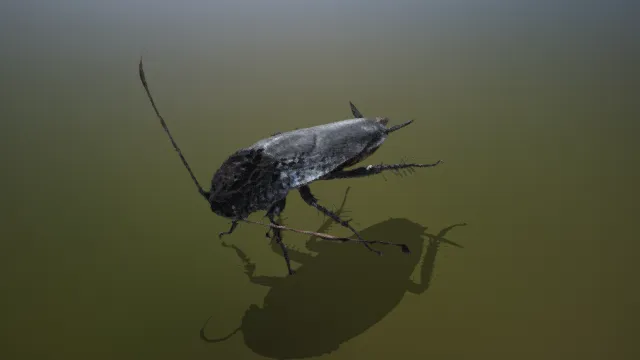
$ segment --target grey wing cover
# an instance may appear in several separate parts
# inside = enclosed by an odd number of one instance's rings
[[[309,183],[334,170],[349,160],[357,156],[373,144],[380,144],[386,139],[385,126],[371,119],[351,119],[282,133],[255,143],[249,148],[264,148],[264,154],[275,158],[280,163],[281,180],[292,188],[298,187]]]

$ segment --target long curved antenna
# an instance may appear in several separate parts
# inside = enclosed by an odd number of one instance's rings
[[[167,134],[174,148],[180,157],[184,165],[188,171],[193,181],[197,187],[200,194],[208,200],[209,193],[204,190],[197,180],[190,167],[187,161],[176,143],[173,138],[167,126],[165,121],[158,111],[157,107],[148,87],[148,86],[143,68],[142,58],[140,58],[139,67],[139,74],[141,82],[144,87],[153,108],[156,114],[160,121],[163,128]]]

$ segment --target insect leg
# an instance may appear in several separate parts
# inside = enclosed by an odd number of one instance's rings
[[[286,198],[275,203],[270,207],[265,216],[270,219],[273,224],[273,222],[272,217],[274,218],[280,215],[284,210],[286,206]],[[265,234],[266,238],[271,238],[270,232],[275,229],[269,228]],[[269,214],[273,214],[271,218]]]
[[[297,262],[303,264],[313,260],[313,256],[309,254],[303,252],[289,246],[286,250],[290,261]],[[275,242],[271,241],[271,249],[276,255],[280,255],[284,256],[280,243]]]
[[[339,208],[334,213],[339,216],[349,212],[345,207],[347,196],[350,190],[350,187],[347,187],[344,195],[343,200]],[[335,222],[330,218],[325,221],[317,231],[319,233],[323,233],[327,231]],[[314,249],[319,240],[318,236],[311,236],[311,238],[307,242],[307,246],[308,250],[317,251]]]
[[[288,261],[294,261],[303,264],[308,261],[312,258],[312,256],[303,252],[298,251],[295,249],[290,248],[286,248],[283,242],[277,240],[281,240],[281,229],[277,229],[269,228],[266,234],[268,238],[272,238],[269,233],[275,229],[280,237],[275,238],[276,241],[271,241],[271,248],[273,252],[277,254],[281,254]],[[270,220],[272,224],[278,224],[274,221],[276,216],[280,217],[279,221],[282,221],[282,213],[286,204],[284,200],[280,203],[276,204],[281,205],[277,210],[279,211],[277,213],[275,207],[271,218],[269,218],[269,213],[266,215]],[[274,230],[274,235],[276,235],[275,231]]]
[[[224,232],[220,232],[219,234],[219,238],[222,238],[222,236],[227,235],[228,235],[232,234],[235,230],[238,224],[238,222],[237,220],[233,220],[230,228],[228,231]]]
[[[369,176],[381,173],[381,172],[390,170],[394,171],[406,169],[434,167],[442,163],[442,159],[432,164],[418,164],[414,163],[408,164],[389,164],[371,165],[364,167],[355,168],[350,170],[341,170],[328,174],[321,178],[322,180],[326,180],[350,178]]]
[[[287,249],[282,241],[281,234],[281,229],[273,228],[273,238],[282,250],[286,263],[289,275],[295,274],[291,267],[289,255]],[[267,212],[267,216],[272,224],[279,225],[276,221],[275,218],[280,215],[286,205],[286,198],[275,203],[271,207]]]
[[[379,255],[381,255],[381,252],[372,248],[349,223],[349,222],[342,219],[337,215],[323,206],[318,204],[317,199],[313,195],[310,190],[309,186],[304,186],[300,187],[299,191],[303,200],[309,205],[317,209],[341,225],[351,230],[356,236],[369,250],[374,252]]]

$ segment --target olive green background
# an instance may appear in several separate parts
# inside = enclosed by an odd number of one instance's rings
[[[159,107],[200,181],[208,186],[212,173],[230,153],[274,132],[350,118],[348,101],[353,101],[366,116],[390,116],[392,125],[414,117],[415,123],[393,135],[366,163],[445,160],[444,164],[409,175],[320,182],[311,187],[323,205],[338,207],[348,186],[347,209],[357,229],[370,229],[367,237],[409,242],[410,228],[383,226],[389,218],[407,219],[435,234],[449,225],[466,222],[445,236],[463,247],[440,245],[429,289],[419,296],[408,291],[397,305],[383,305],[383,299],[401,295],[410,280],[420,284],[420,265],[411,276],[392,269],[403,264],[391,248],[379,259],[358,245],[328,245],[311,277],[290,278],[272,289],[282,316],[260,322],[259,330],[281,340],[261,344],[275,355],[288,353],[284,337],[292,337],[291,346],[309,352],[327,359],[639,359],[638,223],[640,58],[638,6],[631,1],[181,1],[8,1],[0,4],[0,128],[2,171],[0,274],[0,359],[262,359],[245,343],[242,331],[221,344],[201,342],[198,331],[208,316],[207,336],[224,336],[238,327],[251,304],[261,305],[271,288],[250,283],[235,250],[221,245],[216,233],[227,229],[229,221],[215,216],[198,194],[155,117],[137,76],[138,59],[143,55],[148,80]],[[224,242],[237,245],[255,264],[256,275],[285,277],[285,261],[270,248],[262,227],[244,224]],[[291,192],[284,222],[297,228],[317,230],[325,219]],[[376,323],[346,342],[335,330],[365,319]],[[285,243],[304,252],[305,236],[285,233]],[[328,232],[349,235],[335,225]]]

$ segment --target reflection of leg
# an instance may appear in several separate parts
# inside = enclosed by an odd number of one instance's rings
[[[312,259],[313,257],[312,255],[302,252],[290,247],[287,247],[287,252],[290,260],[298,263],[303,264]],[[284,255],[281,245],[277,241],[272,241],[270,246],[273,252],[279,255]]]
[[[229,235],[233,233],[236,228],[238,224],[238,221],[233,220],[230,228],[228,231],[219,233],[219,238],[222,238],[222,236],[227,235]]]
[[[441,242],[447,243],[461,248],[461,246],[451,241],[443,238],[446,234],[446,233],[455,227],[467,225],[464,222],[459,224],[455,224],[444,229],[439,232],[438,235],[424,234],[429,238],[428,245],[421,267],[420,284],[410,281],[408,291],[415,294],[422,294],[429,288],[435,265],[435,261]]]
[[[282,279],[277,277],[263,276],[254,276],[255,270],[255,264],[251,263],[247,255],[235,245],[228,245],[223,242],[223,246],[230,247],[235,250],[236,253],[244,265],[245,273],[248,276],[251,283],[272,287],[279,281]]]
[[[281,233],[281,229],[277,228],[273,228],[273,238],[280,247],[283,255],[285,259],[289,275],[291,275],[294,273],[291,267],[289,255],[287,249],[282,241]],[[267,216],[272,224],[279,225],[276,221],[275,218],[280,215],[286,205],[286,199],[282,199],[282,200],[274,204],[267,212]]]
[[[349,170],[342,170],[331,173],[323,177],[322,180],[340,179],[361,177],[374,175],[386,171],[390,170],[392,171],[405,170],[405,169],[410,171],[414,168],[419,168],[434,167],[443,162],[442,160],[438,160],[436,163],[428,164],[418,164],[414,163],[408,164],[370,165],[365,167],[356,168]]]
[[[441,230],[438,234],[438,235],[433,236],[435,235],[426,234],[431,240],[439,242],[441,241],[447,243],[453,244],[459,247],[461,246],[459,245],[458,245],[444,238],[445,235],[452,229],[459,226],[465,226],[468,224],[464,223],[458,223],[460,224],[455,224],[445,228]]]
[[[344,239],[339,241],[354,241],[362,243],[371,251],[375,252],[376,254],[381,255],[381,252],[370,247],[370,245],[375,243],[380,244],[392,245],[401,247],[402,251],[408,253],[409,251],[408,247],[404,244],[398,244],[382,241],[370,241],[364,240],[356,230],[350,225],[348,221],[343,220],[337,215],[326,208],[318,204],[316,198],[312,194],[309,187],[305,185],[299,188],[299,191],[304,201],[309,205],[315,208],[331,218],[336,222],[352,231],[356,235],[357,239]]]

